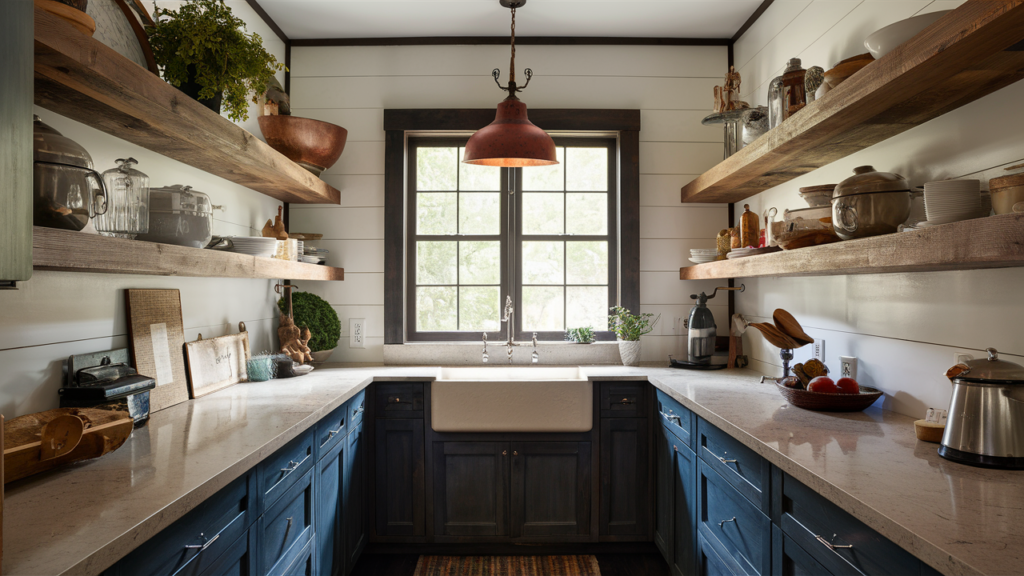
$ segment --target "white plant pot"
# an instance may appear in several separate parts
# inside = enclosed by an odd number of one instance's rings
[[[628,366],[638,366],[640,361],[641,353],[641,343],[639,340],[635,341],[631,341],[619,340],[618,343],[621,360],[623,365]]]
[[[333,352],[334,352],[335,348],[330,349],[321,351],[314,352],[310,352],[313,359],[311,363],[314,364],[321,364],[327,361]]]

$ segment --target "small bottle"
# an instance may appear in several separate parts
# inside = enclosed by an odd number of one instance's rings
[[[753,247],[757,247],[759,243],[759,222],[758,215],[750,210],[748,205],[744,204],[744,211],[740,219],[740,243],[742,248]]]

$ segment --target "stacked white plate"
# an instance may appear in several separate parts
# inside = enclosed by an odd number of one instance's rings
[[[929,182],[925,184],[925,191],[924,200],[927,222],[922,224],[929,226],[953,222],[979,217],[982,210],[979,180],[946,180],[948,181]]]
[[[319,264],[321,260],[318,256],[310,256],[304,255],[300,256],[300,260],[305,263],[315,264]]]
[[[229,251],[250,255],[270,258],[274,256],[277,248],[277,240],[273,238],[255,237],[230,237],[234,247]]]
[[[727,259],[732,259],[745,257],[751,255],[750,253],[758,249],[756,248],[751,248],[733,248],[727,255]]]
[[[701,264],[716,261],[718,254],[717,249],[691,249],[691,257],[689,260],[695,264]]]

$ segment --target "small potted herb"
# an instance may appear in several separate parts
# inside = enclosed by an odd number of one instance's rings
[[[246,34],[243,20],[234,16],[223,0],[187,0],[177,10],[154,8],[155,26],[146,27],[154,57],[165,80],[218,113],[222,103],[231,121],[242,121],[248,119],[248,101],[255,102],[265,91],[268,83],[277,71],[284,69],[284,65],[264,49],[259,34]]]
[[[571,328],[566,331],[565,338],[566,341],[582,344],[589,344],[594,342],[594,332],[592,326],[585,326],[587,327]]]
[[[635,315],[621,306],[611,307],[612,314],[609,315],[609,329],[618,337],[620,355],[624,366],[638,366],[641,355],[641,346],[640,337],[652,331],[660,318],[660,315],[652,321],[653,314],[645,313]]]

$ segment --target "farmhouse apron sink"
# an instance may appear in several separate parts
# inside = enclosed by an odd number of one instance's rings
[[[438,432],[587,432],[593,427],[593,387],[578,367],[455,367],[441,369],[439,376],[431,386],[431,404],[432,428]]]

